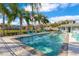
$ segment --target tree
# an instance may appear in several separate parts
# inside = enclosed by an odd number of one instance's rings
[[[21,9],[20,9],[18,4],[17,3],[13,4],[15,3],[11,3],[10,5],[9,3],[9,6],[11,10],[12,14],[8,17],[10,18],[8,22],[9,23],[10,23],[16,19],[17,16],[20,20],[20,35],[22,32],[22,23],[23,19],[22,21],[23,17],[23,14],[22,16],[23,12]]]
[[[34,22],[35,25],[35,22],[38,20],[34,19],[35,11],[36,11],[38,15],[40,13],[38,11],[41,6],[41,3],[30,3],[30,4],[32,11],[31,13],[32,19],[31,18],[32,22]],[[33,28],[34,30],[34,25]]]
[[[30,16],[30,12],[26,11],[24,11],[24,13],[23,17],[25,20],[27,24],[28,28],[27,32],[28,31],[31,30],[29,28],[31,19]]]
[[[11,4],[13,3],[9,4],[9,6],[12,11],[11,10],[12,14],[8,17],[10,18],[8,22],[9,23],[10,23],[16,19],[17,16],[20,20],[20,35],[22,32],[22,26],[23,20],[24,18],[29,26],[29,22],[30,16],[28,15],[30,15],[28,11],[26,11],[23,9],[21,9],[17,3],[15,4]],[[26,18],[27,18],[27,19],[26,20]]]
[[[5,35],[5,21],[6,17],[9,13],[9,11],[6,7],[6,4],[1,3],[0,6],[0,12],[3,16],[3,25],[2,23],[3,27],[2,25],[3,29],[2,27],[3,31],[3,35]]]
[[[37,22],[38,21],[39,26],[42,30],[43,28],[43,24],[46,24],[50,22],[48,21],[47,17],[41,14],[36,14],[35,16],[34,14],[34,18]],[[38,15],[39,15],[39,16],[38,17]]]

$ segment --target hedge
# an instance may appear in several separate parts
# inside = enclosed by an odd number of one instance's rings
[[[7,36],[12,35],[14,35],[21,34],[19,33],[23,34],[27,33],[26,30],[22,30],[20,33],[20,30],[4,30],[5,32],[6,37]],[[3,30],[0,30],[0,37],[3,33]],[[21,33],[21,32],[22,32],[23,33]]]

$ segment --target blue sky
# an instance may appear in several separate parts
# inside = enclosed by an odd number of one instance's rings
[[[79,4],[77,3],[55,3],[51,4],[42,4],[42,6],[39,10],[39,13],[41,13],[47,16],[49,21],[53,23],[53,22],[57,21],[66,20],[66,19],[71,20],[78,20],[79,18]],[[30,11],[31,11],[31,9],[30,5],[21,3],[19,4],[20,8],[24,8],[27,12],[27,10]],[[14,24],[19,24],[19,19],[18,19],[13,22],[11,23]],[[24,24],[26,24],[25,22]],[[1,22],[1,21],[0,20],[0,22]]]
[[[65,20],[65,19],[69,19],[69,18],[73,20],[74,19],[74,20],[78,20],[79,19],[79,4],[76,3],[56,4],[55,5],[54,4],[51,4],[53,7],[52,8],[50,8],[51,10],[50,11],[46,11],[45,12],[43,11],[42,14],[44,14],[44,15],[48,16],[49,21],[53,22],[57,20],[62,20],[62,19]],[[55,7],[54,9],[53,7]],[[59,18],[61,18],[59,19]],[[54,5],[54,6],[53,5]],[[50,6],[49,6],[50,7]]]
[[[49,17],[61,16],[72,15],[79,15],[79,3],[78,5],[72,6],[73,7],[68,6],[65,8],[58,7],[57,10],[46,12],[44,12],[42,13]]]

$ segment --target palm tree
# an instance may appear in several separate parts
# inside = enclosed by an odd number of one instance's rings
[[[13,4],[15,3],[11,3],[10,5],[9,3],[9,6],[11,10],[12,13],[9,17],[8,23],[10,23],[16,19],[16,17],[19,17],[20,21],[20,35],[22,32],[22,21],[23,17],[22,14],[22,10],[20,9],[18,4],[17,3]]]
[[[10,18],[8,22],[9,23],[10,23],[15,20],[16,17],[19,17],[20,21],[20,35],[22,33],[22,29],[23,17],[25,19],[28,25],[29,25],[29,21],[30,17],[29,12],[24,10],[25,9],[20,9],[19,5],[17,3],[15,4],[9,4],[9,6],[12,11],[12,14],[8,17]]]
[[[35,22],[38,20],[34,19],[35,11],[36,11],[38,15],[40,13],[38,11],[41,6],[41,3],[30,3],[30,4],[32,11],[31,13],[32,19],[31,18],[32,22],[36,23]],[[33,25],[33,29],[36,29],[34,27]]]
[[[28,11],[24,11],[24,13],[23,18],[24,18],[26,22],[28,27],[27,31],[29,32],[30,28],[29,30],[30,20],[31,22],[30,13]]]
[[[20,18],[20,32],[22,30],[22,19],[23,19],[23,17],[26,19],[26,21],[29,26],[29,21],[31,19],[32,22],[35,22],[35,20],[33,18],[32,19],[30,18],[30,14],[27,11],[25,12],[25,11],[19,8],[18,4],[9,4],[11,9],[12,9],[13,12],[12,13],[14,14],[14,20],[16,17],[19,17]],[[41,5],[40,3],[36,4],[36,3],[30,3],[32,9],[32,13],[31,14],[32,14],[32,17],[34,17],[35,12],[34,12],[36,8],[38,13],[38,6]],[[28,16],[23,16],[24,13],[28,14]],[[34,26],[33,26],[33,29],[34,29]],[[13,18],[13,17],[10,17]],[[10,16],[12,16],[10,15]],[[27,13],[26,12],[27,12]],[[27,19],[26,18],[27,18]],[[28,20],[27,20],[28,19]],[[10,20],[11,21],[11,20]]]
[[[6,4],[1,3],[0,6],[0,12],[3,16],[3,27],[2,25],[3,29],[2,27],[3,31],[3,35],[5,35],[5,23],[6,15],[10,14],[9,13],[9,11],[6,7]]]
[[[46,16],[45,16],[41,14],[36,14],[34,17],[35,20],[38,21],[39,24],[41,29],[43,29],[43,24],[45,24],[49,23],[49,22]],[[38,15],[39,15],[39,16],[38,17]]]
[[[42,16],[41,22],[45,24],[49,23],[49,21],[46,16]]]
[[[39,10],[42,6],[41,7],[41,3],[33,3],[29,4],[31,5],[32,13],[32,18],[33,16],[32,20],[35,22],[38,21],[39,25],[42,23],[44,23],[45,24],[49,22],[47,18],[48,17],[46,17],[41,14],[39,14]],[[37,14],[33,12],[36,11],[37,13]],[[43,26],[38,26],[41,27]],[[34,21],[33,19],[34,17]]]

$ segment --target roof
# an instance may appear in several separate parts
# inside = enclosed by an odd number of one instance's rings
[[[70,23],[72,24],[67,24],[59,26],[60,27],[79,27],[79,23]]]

